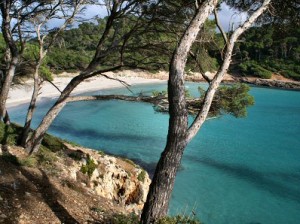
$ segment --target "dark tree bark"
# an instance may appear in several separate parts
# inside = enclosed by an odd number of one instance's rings
[[[5,119],[7,113],[6,112],[6,103],[11,85],[15,74],[16,67],[18,63],[19,55],[19,51],[17,46],[13,38],[11,30],[11,18],[10,14],[11,6],[11,1],[7,0],[5,1],[4,1],[0,4],[0,8],[2,16],[2,25],[1,27],[3,36],[7,46],[9,50],[8,57],[6,60],[8,65],[4,75],[4,79],[1,90],[0,101],[0,120],[3,120],[2,119],[7,121],[7,119]]]
[[[9,121],[8,115],[6,111],[6,103],[11,85],[14,77],[16,68],[19,62],[20,55],[22,55],[24,51],[25,47],[25,41],[22,32],[21,27],[26,20],[31,19],[36,15],[36,11],[40,13],[41,8],[44,4],[43,2],[27,1],[22,1],[2,0],[0,4],[0,8],[2,19],[2,27],[1,25],[2,32],[7,48],[5,59],[6,67],[4,74],[4,79],[1,90],[0,101],[0,120]],[[15,35],[19,36],[16,39]]]

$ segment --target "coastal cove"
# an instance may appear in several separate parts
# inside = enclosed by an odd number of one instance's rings
[[[188,214],[193,210],[202,222],[209,224],[221,224],[226,223],[239,224],[262,223],[266,224],[295,223],[300,219],[300,149],[300,142],[299,138],[300,128],[300,92],[253,87],[251,93],[255,98],[255,106],[248,109],[248,117],[243,119],[237,119],[227,115],[207,121],[203,128],[186,150],[173,194],[170,210],[171,214],[183,213]],[[132,103],[120,101],[107,101],[105,102],[80,102],[67,105],[52,125],[49,132],[59,137],[73,141],[87,147],[130,158],[140,164],[151,174],[165,144],[168,124],[168,115],[155,112],[150,104],[142,103]],[[166,83],[138,85],[132,87],[133,92],[137,94],[141,93],[148,94],[155,90],[166,90]],[[11,107],[9,111],[13,121],[23,123],[27,105]],[[50,98],[39,103],[34,123],[35,127],[52,102]],[[124,88],[93,92],[92,94],[131,94]],[[191,90],[192,94],[197,94],[197,83],[187,83],[187,87]]]

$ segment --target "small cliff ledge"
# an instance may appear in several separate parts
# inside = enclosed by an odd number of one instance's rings
[[[67,144],[66,145],[68,149],[67,153],[71,158],[75,158],[69,162],[68,167],[67,165],[62,169],[65,176],[79,182],[91,192],[110,200],[122,206],[129,212],[133,212],[139,214],[145,202],[151,181],[147,172],[130,160],[111,156],[92,150]]]
[[[102,152],[89,149],[64,142],[61,148],[54,152],[48,148],[42,147],[37,155],[32,156],[28,156],[22,148],[11,145],[0,151],[0,223],[18,223],[22,224],[45,223],[111,223],[110,219],[114,219],[120,215],[127,215],[133,213],[139,215],[143,207],[150,184],[150,179],[147,172],[130,160],[107,155]]]

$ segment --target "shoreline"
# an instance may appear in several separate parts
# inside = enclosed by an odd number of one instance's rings
[[[104,77],[100,76],[96,76],[88,79],[84,81],[73,90],[71,94],[72,96],[84,93],[111,89],[124,87],[124,85],[119,82],[115,80],[108,79]],[[10,89],[9,96],[7,102],[7,109],[19,106],[30,102],[33,89],[33,81],[28,79],[23,85],[14,86]],[[147,79],[142,77],[134,76],[122,76],[111,73],[112,74],[108,74],[110,77],[119,79],[125,82],[130,85],[148,84],[155,83],[161,83],[166,81],[155,78]],[[60,93],[53,85],[48,82],[44,82],[40,91],[40,94],[38,98],[38,102],[43,101],[46,99],[51,99],[59,97]],[[69,74],[65,73],[58,76],[54,76],[54,80],[52,82],[62,91],[69,82],[76,74]]]
[[[299,91],[300,89],[300,82],[289,80],[283,77],[279,77],[276,75],[271,79],[262,79],[255,77],[238,77],[227,73],[222,83],[235,83],[240,82],[262,87]],[[115,73],[111,72],[105,74],[114,79],[119,79],[130,85],[148,84],[155,83],[161,83],[167,81],[168,77],[168,72],[162,71],[155,73],[151,73],[147,71],[137,70],[123,70]],[[85,93],[97,91],[125,87],[120,82],[100,76],[95,76],[84,81],[74,89],[71,95],[75,95]],[[13,108],[30,102],[33,89],[33,80],[26,80],[23,85],[14,86],[11,88],[7,102],[7,108]],[[52,99],[57,97],[61,94],[53,85],[48,82],[44,82],[40,91],[38,102],[47,99]],[[53,82],[60,90],[63,90],[73,77],[79,73],[63,73],[55,76]],[[206,82],[199,73],[193,73],[193,76],[189,75],[186,76],[186,81],[197,82]],[[214,74],[208,72],[207,74],[211,79]]]

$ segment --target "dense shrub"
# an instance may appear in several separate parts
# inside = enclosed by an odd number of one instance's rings
[[[146,175],[146,171],[144,170],[142,170],[139,174],[137,178],[139,181],[144,182],[145,180]]]
[[[15,145],[17,142],[18,137],[22,130],[22,128],[14,124],[12,124],[8,126],[1,122],[0,123],[0,143],[2,144]]]
[[[65,147],[62,140],[58,138],[48,134],[46,134],[42,142],[42,145],[46,147],[52,151],[53,152],[57,152],[61,150]]]
[[[255,76],[266,79],[270,79],[272,76],[272,72],[266,69],[259,65],[254,61],[247,61],[242,63],[238,66],[239,68],[244,74],[245,75]]]
[[[46,80],[53,81],[52,73],[48,67],[46,66],[41,66],[39,70],[39,74],[42,78]]]
[[[86,174],[90,177],[91,177],[94,171],[97,167],[97,166],[94,161],[95,160],[91,159],[89,155],[87,155],[86,164],[87,165],[82,165],[81,170],[82,173]]]

